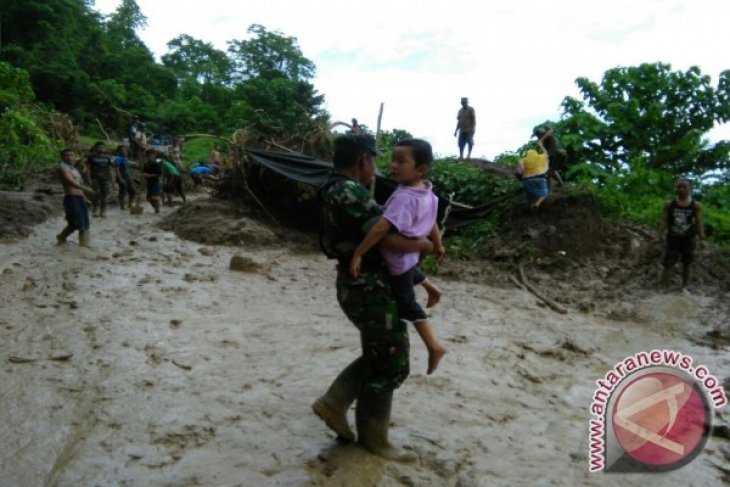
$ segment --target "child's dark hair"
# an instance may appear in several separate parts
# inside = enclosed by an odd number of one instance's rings
[[[71,153],[74,154],[74,153],[73,149],[69,148],[65,148],[60,151],[60,155],[62,159],[64,158],[67,153]]]
[[[118,145],[115,152],[117,156],[118,155],[121,156],[124,149],[125,151],[126,147],[126,146],[122,144],[123,145]]]
[[[404,139],[397,142],[395,147],[407,147],[411,148],[416,167],[425,165],[429,168],[432,164],[434,159],[431,145],[425,140],[412,138],[414,139]]]

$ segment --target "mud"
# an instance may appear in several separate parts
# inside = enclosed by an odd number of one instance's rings
[[[730,316],[728,295],[714,282],[689,294],[651,289],[600,298],[591,310],[578,308],[600,284],[581,282],[584,263],[596,266],[590,254],[573,267],[572,285],[585,284],[583,294],[553,286],[553,271],[542,269],[537,261],[524,261],[529,278],[555,298],[565,295],[569,312],[563,316],[540,304],[533,294],[512,286],[506,276],[514,271],[515,259],[488,261],[495,271],[492,283],[472,263],[473,275],[434,279],[446,293],[433,317],[437,331],[450,350],[434,376],[426,376],[426,352],[412,333],[412,375],[395,396],[391,437],[410,446],[420,459],[410,466],[386,462],[354,446],[338,446],[321,421],[311,413],[310,404],[359,350],[358,336],[335,302],[333,263],[318,254],[313,238],[284,237],[279,230],[245,213],[198,199],[183,207],[163,207],[162,214],[129,215],[112,207],[107,218],[92,220],[92,249],[79,248],[73,236],[68,246],[54,247],[54,235],[64,224],[58,215],[37,226],[26,240],[0,244],[0,372],[2,391],[0,398],[0,476],[4,485],[320,485],[325,486],[678,485],[717,485],[728,481],[727,413],[718,415],[717,431],[700,457],[682,469],[664,475],[588,475],[588,408],[597,380],[622,358],[644,349],[667,348],[685,352],[725,381],[730,365],[724,328]],[[248,264],[244,273],[229,269],[233,256]]]
[[[57,204],[63,197],[52,191],[46,192],[0,192],[0,242],[13,242],[24,238],[32,233],[34,225],[41,223],[51,216],[60,214],[61,210]]]

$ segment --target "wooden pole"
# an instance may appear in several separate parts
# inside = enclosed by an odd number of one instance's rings
[[[376,149],[379,148],[381,133],[381,125],[384,106],[384,102],[381,102],[378,116],[377,120],[376,135]],[[376,178],[374,176],[370,185],[370,189],[371,195],[375,193]]]
[[[377,120],[376,137],[376,147],[380,146],[379,145],[381,134],[381,125],[384,106],[384,102],[381,102],[380,106],[379,113]]]

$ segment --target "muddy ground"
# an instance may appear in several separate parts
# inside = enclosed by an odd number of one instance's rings
[[[48,196],[47,220],[31,228],[26,239],[6,234],[0,246],[0,484],[17,486],[144,485],[500,486],[505,485],[718,485],[729,482],[728,409],[719,412],[716,431],[701,456],[682,469],[661,475],[588,475],[588,409],[596,381],[622,358],[644,349],[667,348],[688,353],[729,385],[728,325],[730,313],[723,251],[702,255],[696,285],[689,293],[655,288],[656,258],[643,230],[629,229],[605,240],[614,230],[557,204],[536,220],[531,215],[514,214],[514,230],[480,250],[482,261],[444,263],[435,279],[447,293],[434,314],[435,326],[450,350],[435,376],[425,376],[426,354],[416,335],[412,334],[412,375],[395,396],[392,437],[416,451],[420,460],[412,466],[386,462],[353,446],[337,446],[327,428],[310,412],[310,404],[358,351],[358,336],[335,302],[333,264],[318,253],[313,237],[281,231],[249,210],[198,197],[185,206],[164,207],[161,214],[130,215],[112,207],[107,218],[92,220],[92,249],[54,245],[54,235],[62,226],[59,195]],[[568,312],[561,315],[511,280],[521,265],[529,281]],[[565,223],[572,218],[595,234],[581,243]],[[244,257],[244,271],[230,271],[229,262],[236,253]],[[568,218],[550,218],[553,209]]]

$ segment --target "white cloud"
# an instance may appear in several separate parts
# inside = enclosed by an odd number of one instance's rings
[[[391,0],[352,3],[330,0],[297,1],[293,0],[209,0],[205,2],[158,0],[137,0],[149,23],[141,37],[158,56],[166,51],[166,42],[183,32],[225,49],[227,40],[245,38],[248,26],[255,22],[297,38],[305,55],[317,64],[316,87],[326,95],[327,107],[335,120],[347,121],[353,117],[374,128],[380,101],[385,102],[384,129],[402,128],[431,141],[439,154],[455,153],[454,126],[460,96],[469,96],[478,118],[474,155],[492,157],[503,151],[515,149],[529,138],[532,126],[549,118],[558,119],[560,103],[565,95],[577,95],[574,79],[582,75],[598,81],[603,72],[615,66],[659,61],[671,63],[676,70],[697,65],[716,82],[719,71],[729,68],[725,51],[730,43],[730,30],[725,26],[730,15],[730,2],[722,0],[658,0],[601,2],[594,0],[567,0],[560,2],[521,0],[497,2]],[[111,12],[120,0],[97,0],[96,5],[103,12]],[[727,133],[726,126],[713,131],[713,135]]]

